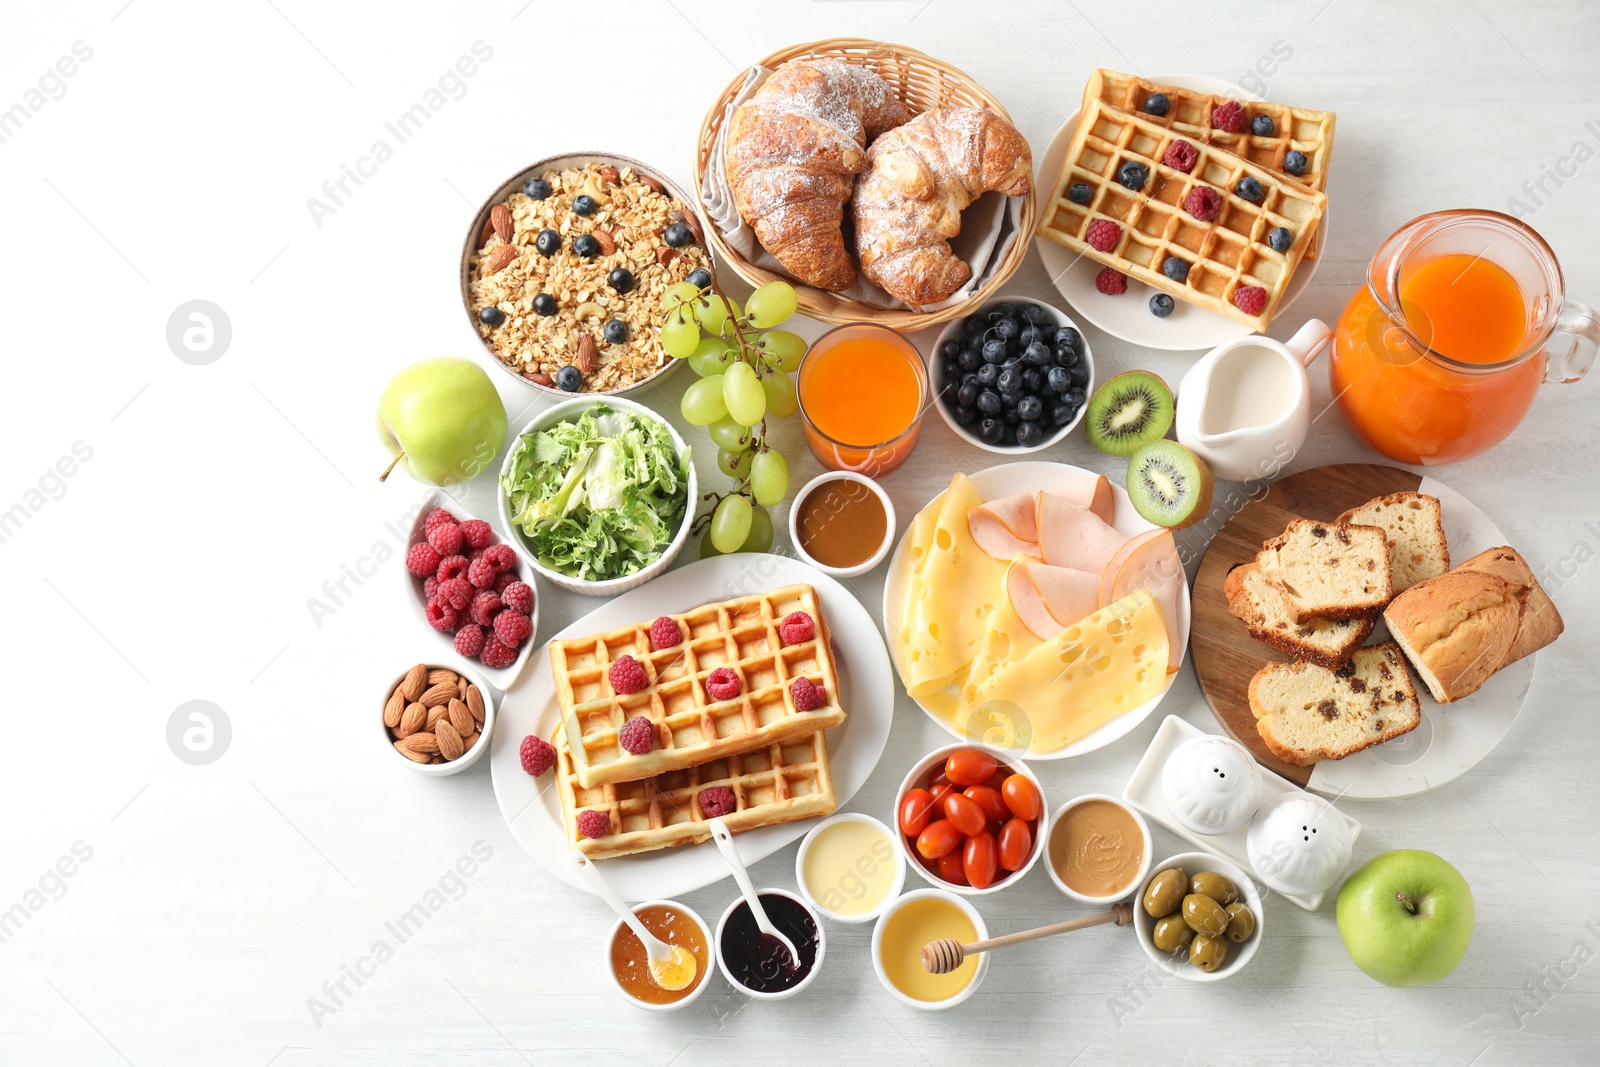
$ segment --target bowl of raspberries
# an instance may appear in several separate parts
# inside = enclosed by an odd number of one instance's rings
[[[423,620],[458,656],[473,663],[497,689],[507,690],[516,682],[532,648],[537,629],[538,611],[531,570],[514,547],[500,539],[488,522],[471,515],[436,491],[424,499],[406,551],[405,568]]]

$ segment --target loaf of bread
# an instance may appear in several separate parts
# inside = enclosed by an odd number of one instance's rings
[[[1397,595],[1421,581],[1441,575],[1450,569],[1450,558],[1442,521],[1442,509],[1439,499],[1430,495],[1413,492],[1402,492],[1379,497],[1338,516],[1336,522],[1380,527],[1388,539],[1393,593]]]
[[[1493,575],[1506,582],[1523,607],[1515,639],[1502,667],[1533,653],[1554,641],[1564,631],[1564,623],[1555,605],[1539,584],[1525,560],[1510,546],[1500,546],[1483,552],[1460,564],[1455,570],[1481,572]]]
[[[1390,633],[1439,703],[1451,703],[1475,692],[1505,663],[1517,637],[1524,606],[1507,582],[1493,574],[1472,570],[1457,570],[1423,582],[1396,597],[1383,613]]]
[[[1314,618],[1333,620],[1348,619],[1380,612],[1393,596],[1387,537],[1381,527],[1294,519],[1282,535],[1265,543],[1256,560],[1262,572],[1284,593],[1286,606],[1296,622]]]
[[[1357,650],[1344,668],[1335,672],[1308,662],[1265,665],[1253,678],[1248,689],[1249,703],[1261,738],[1274,755],[1288,763],[1305,766],[1326,759],[1339,759],[1412,730],[1419,724],[1422,710],[1398,649],[1391,641]]]
[[[1282,592],[1253,563],[1236,567],[1226,578],[1223,589],[1231,613],[1245,623],[1253,637],[1297,659],[1309,661],[1330,670],[1341,668],[1372,633],[1376,618],[1370,615],[1344,620],[1311,619],[1295,620]]]

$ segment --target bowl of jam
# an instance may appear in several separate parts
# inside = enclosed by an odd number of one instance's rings
[[[741,897],[733,900],[718,924],[716,941],[719,964],[733,986],[754,999],[777,1000],[793,996],[809,985],[821,968],[825,946],[822,925],[817,915],[799,896],[784,889],[766,888],[757,893],[771,923],[793,942],[800,958],[795,961],[777,939],[761,933],[747,902]]]
[[[635,1006],[654,1011],[672,1011],[684,1007],[699,997],[710,981],[715,965],[710,929],[696,912],[673,900],[652,900],[635,905],[633,909],[646,929],[665,942],[681,948],[694,960],[694,973],[681,988],[667,989],[652,976],[646,949],[632,929],[619,919],[612,927],[607,943],[609,971],[618,994]]]

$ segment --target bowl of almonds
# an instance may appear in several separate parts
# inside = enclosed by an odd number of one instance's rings
[[[661,301],[666,288],[699,273],[709,285],[710,256],[694,200],[655,169],[625,157],[593,152],[546,157],[503,181],[475,213],[463,246],[459,276],[463,303],[473,329],[496,362],[526,385],[555,392],[612,395],[632,391],[670,371],[677,364],[660,343]]]
[[[434,666],[418,663],[399,675],[385,690],[382,718],[385,738],[397,760],[426,775],[445,776],[460,772],[475,763],[487,748],[495,717],[493,691],[473,673],[465,669]]]

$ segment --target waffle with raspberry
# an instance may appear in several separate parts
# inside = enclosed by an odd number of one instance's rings
[[[670,846],[697,843],[711,838],[710,818],[717,815],[736,833],[835,811],[837,802],[823,729],[762,745],[693,766],[664,772],[647,778],[586,788],[579,782],[564,727],[558,727],[554,739],[556,754],[556,785],[569,844],[591,858],[600,859],[651,851]],[[586,824],[599,822],[591,812],[604,817],[606,832],[594,837],[580,830],[580,816]]]
[[[567,737],[577,739],[571,750],[577,783],[586,788],[643,779],[826,729],[844,722],[836,665],[819,599],[812,585],[793,585],[764,593],[711,603],[670,617],[680,623],[681,641],[658,649],[650,636],[656,618],[589,637],[551,641],[550,654],[555,689]],[[647,716],[654,729],[654,744],[647,752],[631,753],[618,740],[623,723],[637,716]],[[706,681],[718,668],[732,669],[741,683],[737,694],[719,701],[708,694]],[[779,626],[793,612],[803,612],[815,622],[808,639],[785,645]],[[826,698],[820,706],[801,709],[791,688],[800,677],[807,678]]]
[[[1097,98],[1086,103],[1050,199],[1041,213],[1039,234],[1170,295],[1217,312],[1265,332],[1323,217],[1326,195],[1233,154],[1214,144],[1189,142],[1175,131],[1142,116],[1114,108]],[[1141,187],[1131,190],[1117,178],[1129,166],[1144,168]],[[1186,276],[1179,282],[1162,271],[1168,256],[1189,264]],[[1168,163],[1168,148],[1184,139],[1186,171]],[[1292,239],[1286,251],[1277,251],[1268,235],[1279,226],[1288,230]],[[1244,179],[1253,179],[1262,194],[1254,203],[1235,191]],[[1087,186],[1089,195],[1072,196],[1075,185]],[[1113,241],[1106,238],[1110,225],[1117,227]]]

